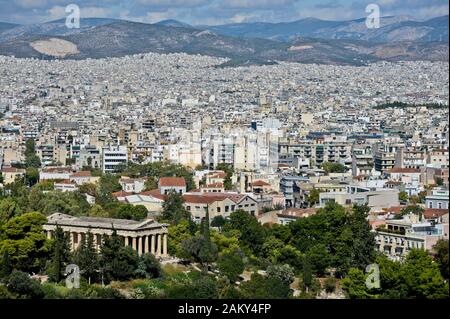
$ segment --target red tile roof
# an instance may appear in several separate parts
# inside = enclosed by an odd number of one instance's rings
[[[186,187],[186,182],[184,178],[182,177],[161,177],[159,181],[159,186],[166,187]]]
[[[50,167],[42,169],[42,172],[47,173],[72,173],[72,168],[70,167]]]
[[[71,178],[80,177],[91,177],[91,172],[89,171],[78,171],[80,172],[76,172],[70,175]]]
[[[435,218],[440,217],[446,214],[448,214],[449,211],[446,209],[434,209],[427,208],[424,212],[424,217],[427,219]]]
[[[165,200],[166,196],[162,194],[161,194],[159,189],[152,189],[154,190],[146,191],[139,193],[139,195],[150,196],[163,200]]]
[[[261,180],[258,180],[252,183],[253,188],[255,186],[259,187],[266,186],[270,186],[270,184],[266,182]]]
[[[224,179],[226,176],[227,175],[223,172],[216,172],[212,173],[211,175],[211,173],[207,176],[210,178],[217,178]]]
[[[215,196],[195,195],[188,195],[184,194],[183,197],[186,203],[199,204],[210,204],[217,201],[221,201],[225,199],[224,197],[219,196]]]
[[[408,206],[402,205],[400,206],[395,206],[388,208],[383,209],[386,213],[397,214],[399,214],[403,208],[405,208]]]

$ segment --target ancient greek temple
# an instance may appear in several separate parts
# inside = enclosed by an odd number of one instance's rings
[[[100,248],[104,234],[110,236],[115,229],[118,236],[122,238],[125,246],[130,246],[141,255],[147,253],[151,253],[158,257],[167,257],[167,235],[168,237],[167,225],[158,223],[150,219],[138,222],[131,220],[105,218],[97,217],[76,217],[60,213],[56,213],[47,217],[47,222],[43,227],[47,235],[47,238],[51,239],[57,226],[61,227],[64,231],[70,235],[71,247],[72,251],[78,248],[78,247],[88,232],[92,232],[94,239],[94,243],[97,249],[101,249]]]

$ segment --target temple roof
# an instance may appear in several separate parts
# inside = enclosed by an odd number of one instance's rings
[[[168,225],[158,223],[152,219],[147,219],[143,221],[138,221],[122,219],[118,219],[97,217],[76,217],[66,214],[56,213],[47,217],[47,225],[55,225],[80,227],[95,228],[101,228],[121,230],[140,230],[165,227]]]

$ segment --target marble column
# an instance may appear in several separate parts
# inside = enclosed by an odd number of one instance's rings
[[[163,236],[163,256],[167,256],[167,233],[164,233]]]
[[[76,250],[78,247],[79,246],[78,233],[74,232],[72,232],[71,235],[72,235],[72,239],[73,245],[72,244],[73,250]]]
[[[136,237],[132,237],[132,246],[133,250],[137,250],[137,241]]]
[[[161,254],[161,243],[162,241],[161,234],[157,234],[157,245],[156,256],[160,256]]]
[[[151,235],[147,235],[146,237],[145,235],[145,251],[144,251],[146,254],[150,252],[150,239]]]
[[[151,254],[155,255],[155,243],[156,237],[155,237],[156,235],[154,234],[152,235],[151,236]]]
[[[52,238],[52,234],[50,230],[47,230],[47,239],[51,239]]]
[[[82,233],[78,233],[78,247],[80,245],[83,239],[83,234]]]
[[[93,234],[92,238],[93,240],[93,245],[96,250],[97,248],[97,238],[96,234]]]
[[[137,249],[138,255],[141,255],[142,253],[142,237],[138,237],[137,240]]]
[[[125,236],[125,247],[128,247],[129,245],[129,237],[127,236]]]

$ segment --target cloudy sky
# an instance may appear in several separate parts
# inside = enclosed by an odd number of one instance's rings
[[[36,23],[54,20],[65,17],[65,8],[69,3],[77,4],[81,10],[81,17],[108,17],[125,19],[135,21],[152,23],[166,19],[175,19],[195,25],[206,24],[218,24],[262,21],[271,22],[292,21],[300,18],[313,17],[329,20],[345,20],[364,17],[366,6],[371,3],[378,4],[382,15],[408,15],[420,19],[425,19],[448,14],[449,6],[449,0],[128,0],[122,1],[110,0],[0,0],[0,21],[24,24]]]

